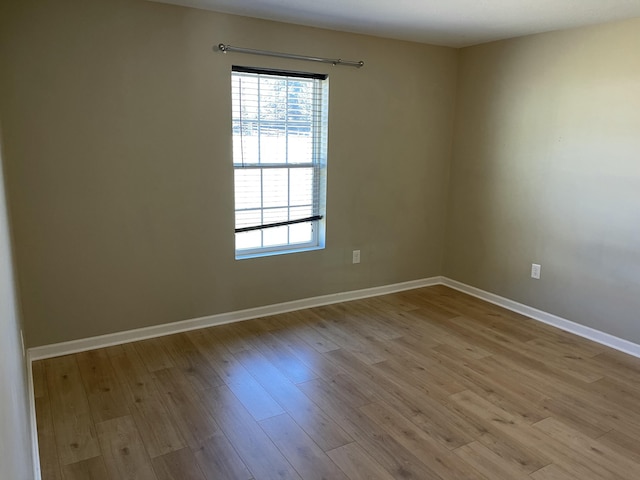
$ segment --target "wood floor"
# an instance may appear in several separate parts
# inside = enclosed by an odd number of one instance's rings
[[[539,480],[640,479],[640,360],[547,326],[441,286],[437,286],[200,330],[35,362],[33,368],[40,451],[43,479],[200,479],[436,479]]]

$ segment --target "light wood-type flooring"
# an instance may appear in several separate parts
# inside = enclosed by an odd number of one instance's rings
[[[260,479],[408,479],[539,480],[640,479],[640,359],[633,358],[442,286],[436,286],[210,328],[35,362],[33,368],[39,441],[43,479],[185,480]]]

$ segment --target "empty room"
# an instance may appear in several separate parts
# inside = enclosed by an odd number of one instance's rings
[[[636,0],[448,0],[387,2],[346,0],[2,0],[0,4],[0,480],[153,480],[292,479],[577,480],[640,479],[640,3]]]

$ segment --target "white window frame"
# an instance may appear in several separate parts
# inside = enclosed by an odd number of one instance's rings
[[[322,249],[325,243],[327,136],[328,132],[328,79],[326,75],[298,72],[262,69],[248,67],[232,66],[232,115],[234,146],[234,210],[236,218],[236,240],[235,253],[236,259],[241,259]],[[266,119],[258,108],[258,118],[243,117],[240,81],[247,77],[285,80],[294,82],[303,79],[313,82],[312,104],[313,108],[312,120],[304,124],[311,129],[312,154],[307,162],[289,158],[289,128],[301,126],[287,118],[283,120]],[[292,219],[291,209],[296,207],[291,198],[291,172],[295,169],[311,169],[311,215]],[[264,138],[260,130],[262,122],[281,125],[286,129],[286,159],[275,162],[270,160],[269,151],[260,148],[260,139]],[[286,171],[287,202],[285,206],[271,207],[265,206],[264,192],[265,172],[273,169]],[[255,193],[260,200],[260,207],[238,208],[238,192],[239,171],[256,170],[260,172],[260,191]],[[290,226],[297,223],[309,223],[311,230],[311,237],[309,241],[292,243]],[[265,246],[265,232],[270,228],[282,228],[286,226],[287,243]],[[260,246],[248,248],[238,248],[238,236],[247,231],[260,231]],[[245,125],[258,130],[258,151],[243,147],[245,141],[242,137]],[[272,209],[286,208],[288,212],[288,220],[271,223],[265,219],[265,213]],[[239,213],[244,211],[260,212],[260,220],[249,226],[238,225]],[[289,107],[287,94],[287,112]]]

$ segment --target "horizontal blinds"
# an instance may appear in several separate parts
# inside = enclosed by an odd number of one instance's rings
[[[278,72],[237,67],[233,67],[232,83],[233,157],[235,174],[236,233],[244,232],[317,220],[321,218],[319,189],[320,169],[324,166],[326,155],[326,111],[322,103],[326,101],[323,91],[323,75],[305,75],[294,72]]]
[[[261,68],[239,66],[235,65],[231,67],[233,72],[270,75],[275,76],[279,76],[293,78],[302,78],[324,80],[328,79],[328,75],[324,74],[313,73],[292,71]]]

